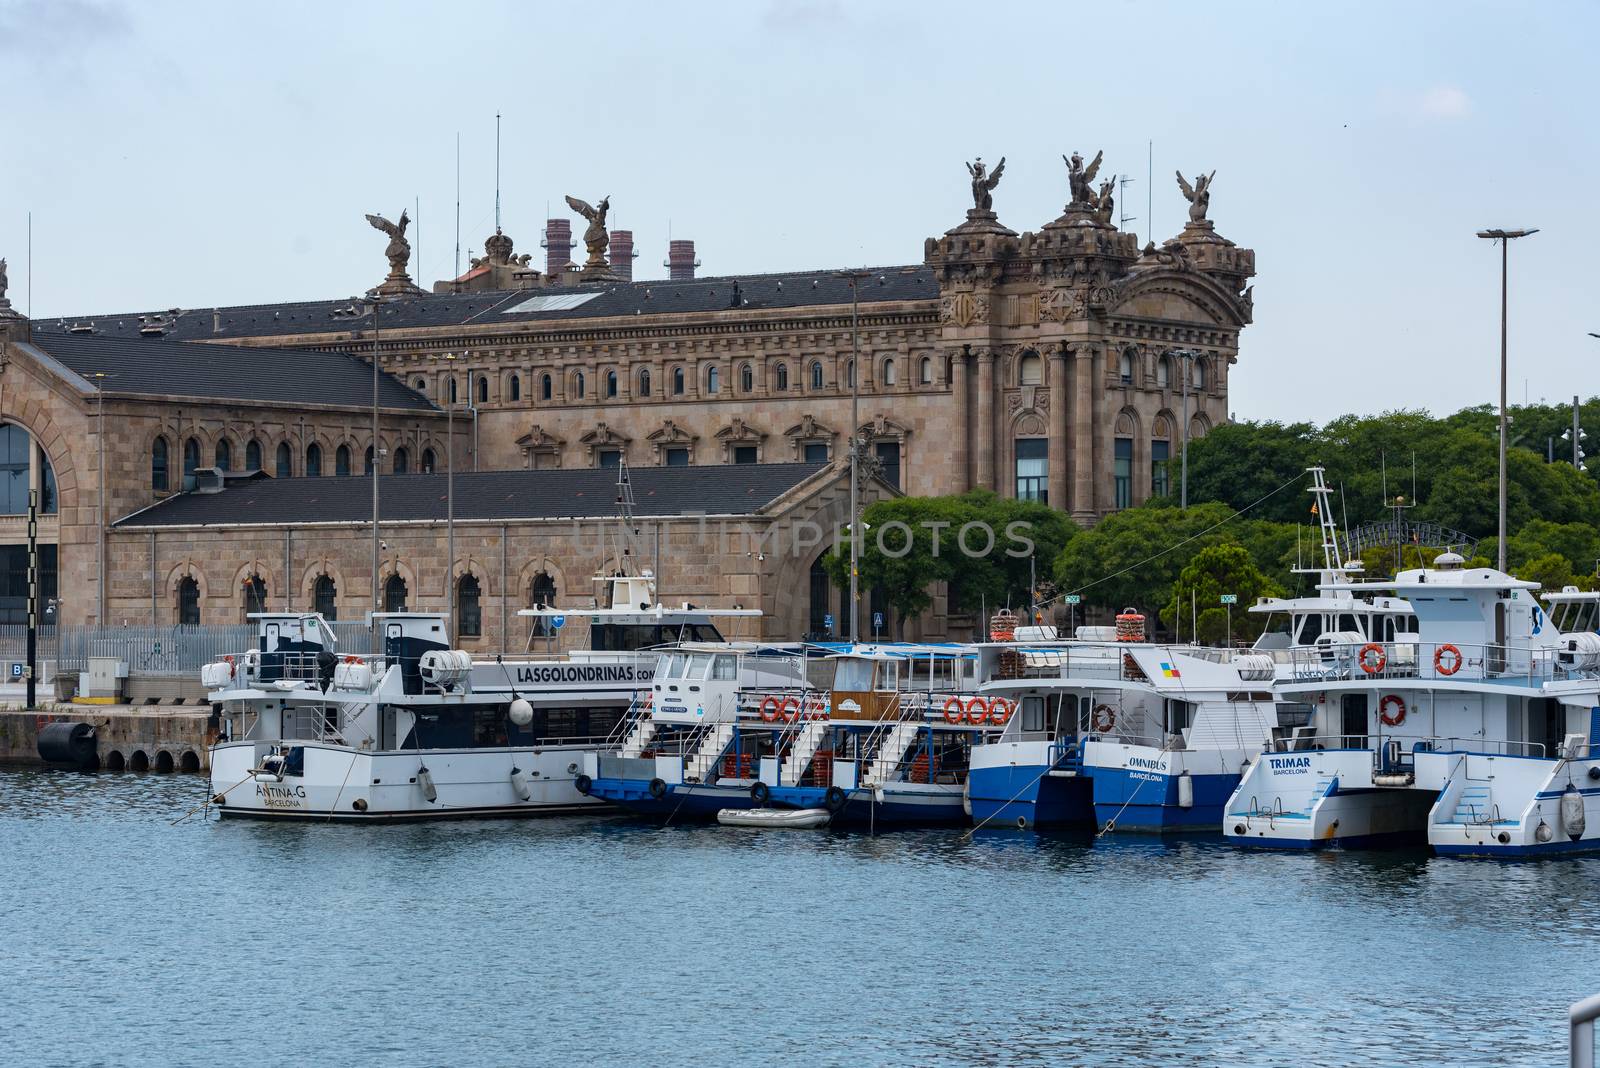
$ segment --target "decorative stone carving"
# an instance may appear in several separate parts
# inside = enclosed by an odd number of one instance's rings
[[[1190,203],[1189,213],[1190,223],[1195,224],[1206,222],[1210,196],[1210,187],[1215,171],[1210,174],[1198,174],[1192,187],[1179,170],[1176,174],[1177,181],[1184,196]]]
[[[1067,208],[1069,212],[1075,210],[1091,212],[1096,208],[1097,198],[1091,187],[1103,158],[1103,151],[1099,151],[1092,162],[1086,168],[1081,157],[1076,151],[1069,157],[1065,155],[1062,157],[1068,168],[1069,185],[1071,198]]]
[[[991,301],[987,293],[960,292],[941,298],[941,321],[963,327],[989,321]]]
[[[583,236],[588,256],[584,270],[601,270],[608,266],[606,256],[609,243],[609,234],[605,224],[609,208],[609,196],[602,198],[597,208],[580,199],[567,195],[565,199],[568,205],[589,222]]]
[[[1047,433],[1047,425],[1044,419],[1036,412],[1029,411],[1018,418],[1015,423],[1013,433],[1017,437],[1044,437]]]
[[[1005,165],[1005,157],[1002,157],[992,174],[987,172],[986,166],[979,157],[974,162],[966,164],[970,177],[975,211],[979,212],[992,213],[992,191],[997,185],[1003,173]]]
[[[384,251],[390,266],[389,272],[384,280],[372,293],[384,296],[408,295],[422,292],[413,282],[406,269],[411,255],[411,246],[404,234],[410,222],[408,213],[403,210],[397,224],[381,216],[369,214],[364,216],[372,227],[388,235],[390,239]]]

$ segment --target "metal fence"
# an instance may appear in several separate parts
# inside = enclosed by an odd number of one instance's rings
[[[114,657],[126,663],[131,677],[196,677],[205,663],[258,646],[258,627],[254,624],[233,625],[125,626],[50,626],[38,628],[37,660],[55,662],[57,673],[87,671],[89,657]],[[340,654],[368,654],[373,652],[372,631],[365,622],[329,623]],[[26,627],[22,625],[0,625],[0,663],[17,663],[26,661]]]

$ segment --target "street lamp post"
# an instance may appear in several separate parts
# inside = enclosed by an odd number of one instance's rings
[[[379,443],[380,421],[380,367],[379,344],[380,336],[379,303],[375,301],[370,305],[373,316],[372,379],[372,504],[371,593],[372,612],[380,612],[380,581],[379,576],[381,548],[379,518],[380,490],[379,475],[381,464]]]
[[[1478,238],[1500,241],[1502,248],[1502,261],[1499,404],[1497,567],[1503,573],[1506,568],[1507,468],[1507,446],[1508,426],[1507,403],[1507,376],[1508,372],[1507,341],[1508,248],[1510,240],[1528,236],[1538,232],[1537,228],[1516,230],[1493,229],[1477,231]]]
[[[850,451],[850,541],[849,614],[848,638],[853,644],[858,638],[858,592],[860,548],[859,543],[859,407],[861,378],[858,315],[859,281],[869,276],[870,272],[863,269],[839,271],[836,276],[848,279],[852,298],[851,318],[852,344],[851,378],[852,398],[849,445]]]
[[[444,393],[447,410],[447,445],[446,449],[447,471],[447,538],[446,603],[452,603],[451,590],[453,586],[454,548],[453,541],[453,453],[454,447],[453,424],[453,413],[455,405],[454,388],[455,382],[453,364],[457,357],[454,353],[446,353],[441,357],[446,363],[449,378]],[[456,616],[453,610],[450,614],[450,637],[452,647],[455,641]]]
[[[97,489],[98,526],[97,595],[97,622],[102,626],[106,624],[106,490],[104,427],[104,386],[107,373],[97,372],[93,373],[97,394],[97,448],[98,452]]]
[[[1192,366],[1192,360],[1199,354],[1189,349],[1174,349],[1168,351],[1167,355],[1180,358],[1181,399],[1180,478],[1180,508],[1186,510],[1187,506],[1187,452],[1189,436],[1188,389]]]

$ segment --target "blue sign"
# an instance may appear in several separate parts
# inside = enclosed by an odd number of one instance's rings
[[[553,615],[549,620],[551,628],[557,630],[563,628],[566,621],[564,615]]]
[[[834,616],[831,614],[825,614],[824,619],[824,629],[830,632],[834,629]]]
[[[16,680],[24,677],[24,665],[18,661],[11,664],[11,677]]]
[[[882,612],[874,612],[872,624],[875,629],[882,629],[884,625],[884,616]]]

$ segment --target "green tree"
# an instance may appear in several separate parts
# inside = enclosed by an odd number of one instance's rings
[[[1248,550],[1234,542],[1209,546],[1197,553],[1181,571],[1171,590],[1171,596],[1161,614],[1164,624],[1178,632],[1187,634],[1192,625],[1197,625],[1199,642],[1215,643],[1222,641],[1231,632],[1234,641],[1253,641],[1261,633],[1266,616],[1250,614],[1244,610],[1260,596],[1282,596],[1283,590],[1257,567]],[[1223,594],[1236,595],[1237,601],[1231,610],[1220,602]],[[1195,624],[1191,624],[1191,605],[1194,609]]]

